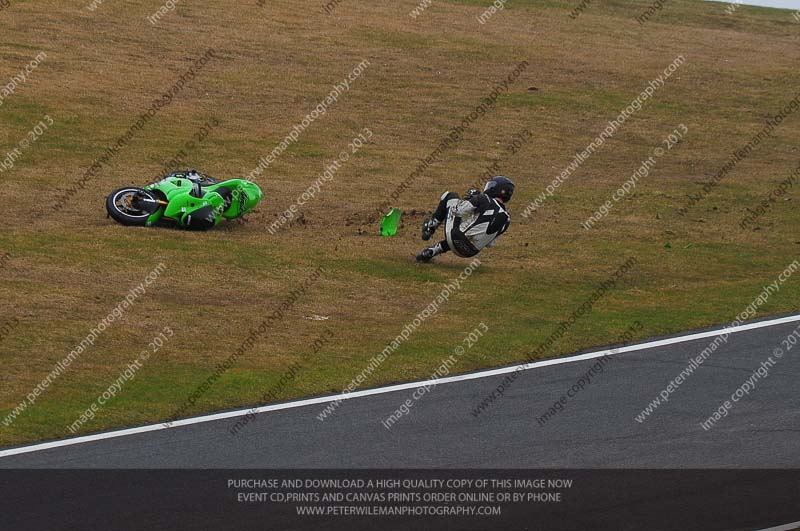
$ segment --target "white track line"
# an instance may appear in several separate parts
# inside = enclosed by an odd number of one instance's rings
[[[800,529],[800,521],[796,522],[778,526],[760,530],[758,531],[792,531]]]
[[[457,382],[490,377],[524,370],[588,360],[604,356],[649,349],[716,336],[726,332],[730,334],[793,322],[800,321],[800,314],[781,318],[744,324],[734,327],[726,327],[708,331],[625,346],[614,349],[607,349],[564,358],[557,358],[453,376],[437,379],[412,382],[353,392],[244,409],[178,420],[168,424],[161,423],[48,442],[4,450],[0,450],[0,458],[55,448],[161,430],[231,418],[243,416],[251,413],[256,414],[356,398],[389,393],[409,389],[415,389],[423,385],[440,385]]]

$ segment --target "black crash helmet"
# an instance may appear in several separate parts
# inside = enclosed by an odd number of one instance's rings
[[[514,183],[506,177],[502,176],[496,176],[487,182],[484,188],[484,193],[490,197],[502,199],[504,202],[508,202],[514,193],[515,187]]]

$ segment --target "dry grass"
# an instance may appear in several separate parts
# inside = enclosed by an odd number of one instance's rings
[[[232,7],[208,0],[181,4],[155,27],[146,20],[161,4],[108,0],[92,13],[81,3],[16,2],[3,13],[8,26],[0,37],[0,73],[11,76],[41,49],[49,57],[1,108],[0,146],[12,148],[45,113],[56,123],[3,177],[0,199],[10,210],[0,244],[12,257],[0,274],[2,319],[16,315],[22,323],[0,343],[0,411],[4,417],[103,316],[160,261],[169,267],[151,291],[9,428],[0,427],[0,444],[58,437],[164,325],[175,329],[175,337],[85,430],[165,419],[314,268],[324,265],[327,275],[197,403],[190,413],[254,403],[295,360],[307,367],[281,394],[286,397],[340,390],[466,263],[449,256],[429,268],[414,264],[421,215],[409,216],[397,238],[380,239],[375,226],[351,222],[384,200],[448,131],[523,59],[531,65],[509,93],[396,202],[405,211],[427,212],[443,189],[463,190],[494,161],[519,184],[511,213],[520,212],[621,109],[680,53],[688,63],[529,220],[516,215],[509,233],[457,296],[385,363],[367,385],[427,376],[466,333],[484,319],[492,331],[457,367],[458,371],[521,360],[630,255],[638,257],[639,266],[553,349],[552,355],[610,341],[636,319],[645,324],[644,336],[731,320],[799,251],[795,201],[775,205],[757,232],[739,230],[738,220],[797,165],[800,116],[791,118],[685,219],[676,215],[687,193],[694,192],[796,92],[800,29],[787,12],[741,7],[731,18],[720,5],[672,0],[661,15],[641,27],[635,20],[647,3],[615,2],[593,5],[575,21],[567,17],[574,3],[513,1],[483,26],[475,20],[485,2],[439,0],[415,21],[408,16],[416,1],[365,3],[345,0],[328,16],[320,5],[282,1]],[[371,61],[363,77],[258,180],[267,197],[250,219],[206,234],[122,228],[104,217],[103,198],[115,186],[146,183],[213,116],[222,123],[190,155],[190,166],[221,177],[246,175],[359,61]],[[212,47],[218,56],[59,214],[48,207],[196,58]],[[374,131],[374,138],[304,210],[305,224],[294,224],[271,237],[265,229],[364,126]],[[686,139],[592,232],[579,226],[630,174],[662,138],[682,122],[690,129]],[[799,293],[794,280],[761,311],[794,311]],[[512,135],[527,127],[535,136],[515,156],[505,152]],[[314,355],[312,343],[328,328],[335,337]],[[307,320],[312,313],[331,317],[326,321]]]

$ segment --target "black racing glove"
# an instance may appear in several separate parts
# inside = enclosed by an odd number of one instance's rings
[[[481,210],[481,211],[489,207],[491,203],[489,197],[485,194],[476,189],[472,189],[466,193],[465,200],[471,203],[475,207]]]

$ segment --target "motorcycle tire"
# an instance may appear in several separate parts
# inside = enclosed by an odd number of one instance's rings
[[[133,187],[125,187],[113,191],[106,199],[106,208],[109,216],[122,225],[131,226],[145,226],[148,219],[153,212],[141,209],[136,207],[133,201],[137,196],[143,196],[153,200],[157,199],[153,194],[141,188]]]

